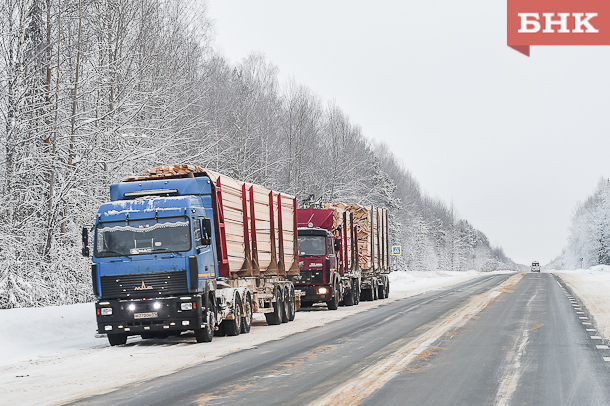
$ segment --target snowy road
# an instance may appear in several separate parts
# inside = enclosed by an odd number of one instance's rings
[[[411,365],[426,359],[437,351],[434,342],[454,336],[456,331],[469,328],[474,320],[515,293],[503,294],[520,281],[523,275],[494,275],[485,277],[450,288],[384,304],[368,311],[352,315],[342,320],[271,342],[192,368],[145,383],[130,385],[118,391],[81,401],[79,405],[99,405],[234,404],[348,404],[353,401],[365,404],[409,404],[414,390],[401,391],[403,376],[425,377],[412,369]],[[498,362],[504,357],[500,347],[494,356]],[[438,382],[428,388],[433,392],[439,392]],[[451,380],[447,379],[442,384],[443,389]],[[474,365],[475,370],[483,369],[481,365]],[[420,399],[415,404],[427,404]],[[396,391],[388,393],[386,389]]]

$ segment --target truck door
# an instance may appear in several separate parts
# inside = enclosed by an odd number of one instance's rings
[[[201,281],[204,279],[215,277],[214,259],[211,241],[211,228],[210,219],[200,216],[193,216],[193,231],[195,250],[195,257],[190,257],[190,261],[196,261],[199,284],[197,291],[200,291]]]

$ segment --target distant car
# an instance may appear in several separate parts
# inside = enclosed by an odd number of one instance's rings
[[[540,266],[539,262],[533,261],[531,267],[531,272],[540,272]]]

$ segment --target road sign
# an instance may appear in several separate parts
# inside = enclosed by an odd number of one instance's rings
[[[401,248],[401,246],[392,246],[392,255],[397,256],[398,256],[402,255]]]

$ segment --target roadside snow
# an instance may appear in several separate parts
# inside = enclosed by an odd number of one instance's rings
[[[322,304],[298,313],[294,322],[277,326],[267,326],[262,315],[255,315],[251,333],[234,337],[216,337],[212,343],[197,344],[192,335],[154,340],[143,340],[138,337],[130,337],[125,346],[109,347],[106,338],[97,338],[93,303],[55,307],[0,310],[0,396],[2,404],[19,405],[37,405],[60,404],[83,397],[114,390],[124,385],[166,375],[178,370],[213,360],[243,349],[252,348],[265,342],[275,340],[325,324],[396,300],[456,284],[488,274],[470,271],[466,272],[393,272],[390,276],[390,299],[371,302],[362,302],[357,306],[340,308],[336,311],[329,311]]]
[[[605,338],[610,338],[610,266],[605,266],[601,265],[592,267],[588,269],[568,270],[551,270],[547,272],[556,274],[562,278],[573,290],[576,295],[581,299],[593,317],[597,324],[600,331]]]

